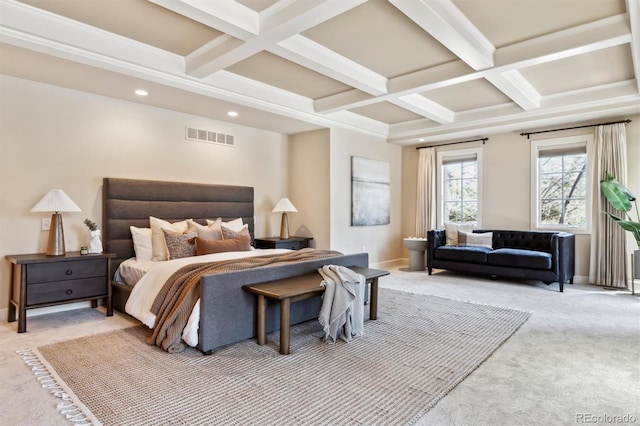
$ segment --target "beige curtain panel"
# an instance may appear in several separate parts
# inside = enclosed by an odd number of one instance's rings
[[[627,264],[626,232],[603,212],[609,212],[620,216],[620,212],[612,208],[602,193],[599,183],[608,174],[615,176],[622,184],[626,186],[627,174],[626,129],[624,123],[599,126],[596,127],[592,150],[593,165],[592,186],[593,200],[589,282],[597,285],[623,288],[627,288],[627,280],[626,276]]]
[[[417,181],[416,214],[416,237],[425,238],[428,231],[435,228],[436,212],[436,173],[435,148],[421,148],[419,151],[419,159]]]

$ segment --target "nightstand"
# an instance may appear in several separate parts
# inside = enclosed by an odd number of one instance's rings
[[[313,239],[309,237],[297,237],[293,236],[288,239],[282,239],[278,237],[258,238],[255,239],[255,247],[259,249],[273,249],[277,248],[282,249],[288,249],[297,250],[309,247],[309,241]]]
[[[90,300],[93,308],[97,307],[98,299],[106,299],[107,316],[112,316],[113,312],[109,274],[111,258],[115,258],[117,254],[109,253],[82,255],[78,252],[70,252],[62,256],[48,256],[42,253],[38,254],[8,255],[6,257],[11,263],[11,296],[8,315],[8,322],[15,322],[18,313],[18,333],[26,332],[26,310],[36,308]]]

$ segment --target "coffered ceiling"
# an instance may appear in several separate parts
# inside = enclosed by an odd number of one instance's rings
[[[405,145],[483,136],[498,132],[526,130],[640,113],[640,0],[214,0],[0,0],[0,73],[288,134],[320,128],[338,126],[386,138],[389,142]],[[139,99],[132,92],[143,87],[150,95]],[[239,116],[230,120],[227,111],[236,110]]]

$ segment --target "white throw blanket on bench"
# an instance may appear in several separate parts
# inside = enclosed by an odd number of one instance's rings
[[[322,284],[325,288],[322,305],[319,316],[319,321],[325,333],[324,339],[329,342],[334,343],[338,337],[347,342],[354,336],[362,336],[363,332],[364,306],[364,290],[365,280],[363,275],[354,272],[346,267],[333,265],[327,265],[317,270],[323,278]]]

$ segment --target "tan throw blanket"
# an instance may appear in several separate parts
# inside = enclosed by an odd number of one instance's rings
[[[200,293],[199,287],[202,276],[216,273],[236,271],[260,267],[305,261],[338,256],[343,254],[337,251],[307,248],[289,253],[250,257],[242,259],[235,259],[222,261],[192,264],[182,267],[169,278],[156,297],[150,310],[157,316],[152,335],[148,338],[147,343],[154,344],[171,353],[183,351],[187,345],[182,341],[182,332],[199,297]]]

